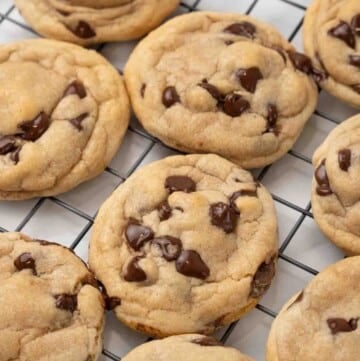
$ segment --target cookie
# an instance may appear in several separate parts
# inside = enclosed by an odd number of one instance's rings
[[[179,361],[216,361],[220,360],[229,361],[251,361],[253,360],[233,348],[225,347],[218,341],[214,338],[197,334],[190,334],[170,337],[165,339],[145,343],[132,351],[121,360],[126,361],[141,361],[156,360]]]
[[[272,325],[267,344],[267,361],[346,361],[359,359],[360,349],[360,288],[359,284],[360,274],[360,257],[351,257],[332,265],[316,276],[304,290],[293,297],[282,309]]]
[[[29,361],[96,361],[102,349],[102,334],[104,322],[104,312],[103,299],[97,287],[96,280],[84,263],[67,248],[50,242],[33,240],[19,233],[0,233],[0,360]]]
[[[37,32],[46,37],[84,45],[88,45],[102,42],[123,41],[139,38],[158,26],[162,21],[176,9],[181,0],[65,0],[14,0],[15,3],[22,15]]]
[[[303,30],[303,41],[306,54],[311,58],[314,65],[319,71],[326,75],[319,82],[321,87],[336,97],[355,107],[360,107],[360,56],[359,52],[360,46],[360,2],[357,0],[314,0],[308,9],[305,18]]]
[[[95,52],[74,45],[48,40],[28,40],[0,47],[0,138],[0,199],[16,200],[34,197],[55,195],[69,190],[84,181],[94,177],[102,172],[115,154],[126,131],[129,120],[129,102],[123,81],[117,71],[101,56]]]
[[[246,168],[261,167],[278,159],[290,149],[313,112],[317,102],[317,89],[311,76],[316,77],[309,59],[296,51],[274,28],[245,15],[201,12],[194,12],[171,20],[152,33],[140,43],[132,54],[125,68],[125,79],[135,113],[147,131],[171,147],[187,152],[216,153]]]
[[[120,300],[114,308],[118,320],[139,331],[157,337],[188,333],[211,333],[218,327],[236,320],[256,305],[259,299],[269,287],[275,272],[277,248],[277,222],[272,198],[263,186],[254,181],[250,173],[215,155],[190,155],[169,157],[140,169],[124,182],[103,205],[96,219],[90,245],[89,263],[96,276],[104,285],[110,297]]]
[[[339,125],[331,132],[323,143],[315,152],[313,158],[314,173],[312,189],[312,208],[315,219],[321,229],[328,238],[349,255],[360,254],[360,210],[359,206],[360,194],[358,183],[360,175],[360,116],[358,115],[345,121]]]

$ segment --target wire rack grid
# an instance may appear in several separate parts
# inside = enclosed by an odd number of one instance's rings
[[[291,151],[275,164],[254,171],[254,175],[271,191],[277,210],[280,234],[279,263],[278,271],[272,286],[256,308],[241,320],[219,330],[215,335],[227,345],[236,347],[259,361],[265,360],[265,348],[267,336],[273,319],[288,298],[307,284],[320,270],[342,258],[343,254],[327,241],[317,228],[311,211],[310,194],[312,173],[311,158],[313,152],[331,130],[341,121],[354,114],[355,110],[348,107],[324,92],[320,92],[320,100],[316,111],[305,128],[303,133]],[[86,260],[90,233],[97,210],[110,193],[138,168],[152,161],[178,153],[162,144],[144,131],[135,118],[133,118],[121,148],[107,169],[97,178],[80,186],[76,189],[60,196],[38,199],[22,202],[0,202],[0,231],[20,231],[37,238],[52,240],[72,248],[81,257]],[[305,11],[311,0],[184,0],[174,15],[195,11],[207,10],[246,13],[272,24],[299,49],[302,49],[301,40],[301,29]],[[104,350],[100,361],[118,361],[132,349],[149,339],[145,336],[135,333],[118,322],[112,314],[108,314],[104,338]],[[0,0],[0,44],[37,36],[26,23],[14,6],[12,0]],[[131,51],[136,46],[136,42],[101,44],[97,49],[121,71]]]

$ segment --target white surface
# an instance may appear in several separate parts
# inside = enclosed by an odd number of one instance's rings
[[[158,143],[154,143],[153,138],[142,134],[143,130],[134,117],[123,144],[110,166],[110,171],[105,172],[96,179],[80,186],[69,193],[59,196],[58,199],[79,210],[81,214],[76,214],[54,199],[48,199],[39,203],[38,199],[22,202],[0,202],[0,226],[4,230],[20,229],[33,237],[53,240],[68,246],[73,245],[80,240],[75,249],[78,255],[86,260],[89,239],[91,232],[91,219],[101,204],[118,184],[119,184],[138,167],[176,152]],[[278,200],[275,204],[279,220],[279,239],[280,245],[292,235],[291,241],[284,250],[284,255],[318,271],[343,257],[342,253],[331,244],[320,232],[309,212],[303,217],[301,210],[309,206],[312,168],[309,163],[289,154],[268,169],[263,178],[263,182]],[[281,0],[210,0],[186,0],[175,14],[186,13],[194,4],[201,10],[248,12],[251,8],[251,14],[277,27],[284,36],[289,37],[295,47],[301,48],[301,30],[294,34],[304,16],[304,8],[311,0],[294,0],[286,2]],[[318,113],[312,117],[293,150],[309,159],[316,148],[336,124],[357,112],[322,91],[318,108]],[[265,360],[265,347],[267,335],[273,318],[257,308],[239,321],[227,338],[225,343],[239,348],[259,361]],[[278,273],[271,288],[260,304],[276,313],[290,296],[301,289],[309,282],[313,275],[281,258],[279,262]],[[105,336],[105,348],[114,358],[103,356],[100,361],[116,360],[124,355],[135,346],[144,342],[147,338],[130,330],[116,321],[113,315],[108,314]],[[0,15],[8,15],[5,20],[0,17],[0,43],[37,36],[21,24],[26,24],[17,11],[12,8],[12,0],[0,0]],[[119,69],[123,69],[125,63],[136,42],[130,42],[121,44],[112,43],[104,46],[101,52]],[[225,327],[215,334],[220,337],[227,333]],[[257,175],[262,174],[262,169],[252,172]]]

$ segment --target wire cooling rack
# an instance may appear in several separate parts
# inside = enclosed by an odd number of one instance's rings
[[[228,345],[236,347],[259,361],[265,360],[265,348],[267,336],[273,319],[288,298],[307,284],[315,274],[328,265],[342,258],[343,254],[327,241],[317,228],[311,211],[310,194],[312,173],[311,158],[313,152],[331,130],[340,122],[357,112],[324,92],[320,92],[320,100],[316,111],[305,128],[302,135],[291,151],[275,164],[254,171],[255,176],[272,192],[278,214],[280,235],[278,272],[271,288],[261,301],[257,308],[239,321],[217,331],[216,336]],[[52,240],[72,248],[81,257],[87,261],[87,250],[92,226],[97,210],[110,193],[138,168],[150,162],[178,152],[163,145],[144,131],[135,118],[133,118],[121,148],[112,162],[102,175],[68,193],[55,197],[38,199],[22,202],[0,202],[0,231],[20,231],[37,238]],[[301,29],[305,10],[312,0],[185,0],[179,7],[175,15],[195,11],[208,10],[246,13],[272,24],[299,49],[302,49],[301,40]],[[146,341],[147,337],[136,333],[121,324],[109,312],[105,332],[104,349],[101,361],[119,360],[133,348]],[[12,0],[0,0],[0,44],[37,36],[27,25],[19,13],[14,7]],[[121,71],[136,42],[102,44],[97,49]]]

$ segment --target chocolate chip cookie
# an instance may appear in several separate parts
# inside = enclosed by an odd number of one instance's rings
[[[186,152],[217,153],[245,168],[260,167],[273,162],[286,153],[293,145],[315,108],[318,97],[314,79],[322,76],[312,68],[310,59],[296,51],[274,28],[245,15],[198,12],[176,17],[152,33],[140,43],[132,54],[125,69],[125,78],[134,110],[144,127],[152,134],[170,146]]]
[[[312,190],[312,207],[316,222],[328,238],[349,255],[360,254],[360,210],[359,206],[360,196],[359,186],[360,166],[360,116],[358,115],[345,121],[336,127],[329,135],[324,142],[315,152],[313,158],[314,174]]]
[[[251,361],[253,360],[233,348],[225,347],[218,341],[212,337],[194,334],[169,337],[165,339],[149,342],[139,346],[122,359],[124,361],[141,361],[156,360],[179,361],[199,361],[203,360],[212,361],[217,361],[221,360],[228,361]]]
[[[356,0],[314,0],[312,4],[308,9],[305,17],[303,38],[305,51],[312,60],[315,67],[327,76],[320,79],[319,85],[333,95],[355,107],[360,107],[360,2]]]
[[[101,56],[95,52],[70,44],[48,40],[28,40],[0,47],[0,199],[14,200],[62,193],[101,173],[116,152],[127,128],[129,117],[129,102],[123,82],[117,71]]]
[[[101,42],[122,41],[139,38],[158,26],[166,17],[176,9],[181,0],[59,0],[13,0],[23,16],[38,33],[50,38],[76,43],[82,45],[87,45]]]
[[[360,256],[345,259],[329,267],[315,277],[305,289],[293,297],[283,308],[273,323],[270,333],[267,346],[267,361],[341,361],[358,360],[360,352],[360,286],[359,282],[360,276]]]
[[[98,289],[96,280],[85,264],[68,249],[57,244],[44,241],[33,240],[19,233],[0,233],[0,360],[5,361],[15,360],[40,361],[44,360],[51,361],[96,361],[102,349],[102,335],[104,320],[104,312],[103,299]]]
[[[256,305],[259,299],[269,287],[275,272],[277,248],[277,225],[273,202],[265,188],[254,180],[250,173],[215,155],[190,155],[169,157],[140,169],[115,191],[102,207],[96,219],[90,245],[90,266],[107,290],[109,296],[118,300],[114,307],[116,316],[127,325],[139,331],[158,337],[186,333],[211,333],[219,326],[227,324],[239,318]]]

